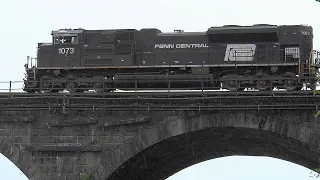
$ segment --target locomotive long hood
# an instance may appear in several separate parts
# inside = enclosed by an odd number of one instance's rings
[[[238,32],[245,33],[277,33],[278,27],[279,26],[269,25],[258,25],[254,26],[230,26],[216,27],[212,27],[207,30],[207,34],[223,34],[240,33]]]

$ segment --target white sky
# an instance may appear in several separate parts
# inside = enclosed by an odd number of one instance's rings
[[[51,42],[50,31],[62,28],[106,29],[115,28],[157,28],[165,32],[180,29],[187,31],[206,31],[209,27],[230,24],[248,25],[257,24],[275,24],[279,25],[296,24],[307,24],[314,27],[314,49],[320,50],[320,4],[312,0],[215,0],[133,0],[93,0],[89,1],[81,0],[11,0],[0,2],[0,19],[1,25],[0,32],[2,40],[0,44],[1,62],[0,81],[21,81],[24,76],[24,66],[27,54],[35,57],[37,42]],[[303,180],[309,176],[309,171],[303,167],[278,160],[251,157],[243,159],[225,158],[206,162],[187,169],[169,180],[206,179],[228,180],[234,179],[241,180],[269,179],[275,178],[280,179]],[[0,157],[0,171],[2,179],[20,180],[13,168]],[[22,87],[21,83],[14,87]],[[9,86],[7,84],[0,87]]]

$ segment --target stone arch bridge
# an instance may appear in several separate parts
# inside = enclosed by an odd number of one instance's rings
[[[0,111],[0,151],[21,169],[30,180],[69,180],[82,179],[90,175],[90,179],[105,180],[127,179],[134,180],[164,179],[189,166],[202,161],[214,158],[233,155],[269,156],[290,161],[311,169],[319,168],[320,162],[320,121],[314,118],[320,100],[319,96],[298,93],[294,94],[283,93],[269,94],[211,94],[159,94],[135,94],[102,96],[94,95],[79,96],[73,95],[37,95],[25,97],[21,95],[8,96],[2,95]]]

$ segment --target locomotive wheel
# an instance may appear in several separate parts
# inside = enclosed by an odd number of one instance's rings
[[[43,93],[48,93],[52,91],[53,90],[52,83],[48,81],[44,81],[42,82],[41,91],[45,92]]]
[[[56,93],[60,91],[61,89],[62,91],[61,84],[62,83],[60,83],[54,79],[53,78],[45,77],[41,80],[40,87],[40,92],[48,93],[50,92],[54,92]]]
[[[255,83],[257,84],[257,89],[260,91],[266,91],[272,89],[270,85],[270,82],[266,80],[259,80]]]
[[[295,80],[291,79],[287,79],[289,80],[285,80],[284,83],[284,88],[288,91],[292,91],[298,89],[296,86]]]
[[[236,80],[228,80],[230,81],[226,81],[222,82],[222,87],[227,89],[231,91],[237,91],[238,87],[238,84]]]
[[[105,92],[104,83],[102,82],[95,82],[94,85],[94,90],[99,93]]]
[[[220,86],[221,88],[230,90],[231,91],[243,91],[245,89],[242,85],[242,81],[238,80],[238,79],[242,77],[236,74],[228,74],[221,77]]]
[[[77,88],[76,90],[75,83],[72,81],[68,81],[70,82],[67,82],[66,86],[66,90],[70,92],[71,93],[72,93],[76,92]]]
[[[282,75],[286,78],[290,78],[285,80],[283,82],[283,86],[287,91],[291,91],[299,89],[295,74],[288,72],[287,72]]]

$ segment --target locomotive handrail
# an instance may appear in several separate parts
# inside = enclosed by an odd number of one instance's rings
[[[312,53],[312,64],[315,65],[319,65],[320,63],[320,51],[316,50],[313,50]]]
[[[159,88],[155,91],[161,91],[169,92],[182,91],[186,92],[191,91],[201,91],[205,94],[209,91],[230,91],[220,87],[216,82],[218,82],[219,81],[215,79],[209,80],[214,83],[214,85],[210,87],[205,87],[204,88],[203,83],[208,80],[202,79],[195,80],[197,79],[191,79],[187,81],[192,82],[200,82],[200,85],[196,87],[186,87],[176,88],[178,87],[173,88],[169,85],[168,87]],[[0,81],[0,92],[12,93],[21,92],[25,93],[23,89],[23,85],[24,81]],[[115,91],[120,92],[135,92],[133,93],[148,91],[154,91],[153,89],[147,89],[137,86],[133,87],[135,88],[127,88],[115,89]],[[63,92],[68,91],[67,89],[63,89],[54,87],[49,87],[45,88],[41,87],[36,87],[37,91],[40,91],[40,94],[44,93],[45,94],[49,92],[44,91],[49,88],[49,89],[54,90],[60,90],[56,92]],[[179,80],[176,80],[168,78],[167,81],[170,85],[170,83],[179,82]],[[140,80],[144,81],[142,80],[144,79],[137,79],[132,81],[130,80],[125,80],[128,82],[132,83],[136,83]],[[87,88],[78,87],[77,89],[79,90],[88,91]],[[257,90],[251,89],[246,90],[251,92]],[[153,80],[153,82],[161,82],[161,80]],[[287,78],[283,78],[283,80],[287,79],[291,79],[289,77]],[[35,82],[40,83],[38,82],[41,82],[36,80]],[[96,91],[93,89],[89,90],[92,91]]]
[[[37,58],[32,58],[34,57],[27,56],[27,61],[25,65],[26,70],[27,69],[30,69],[34,67],[37,67]]]

